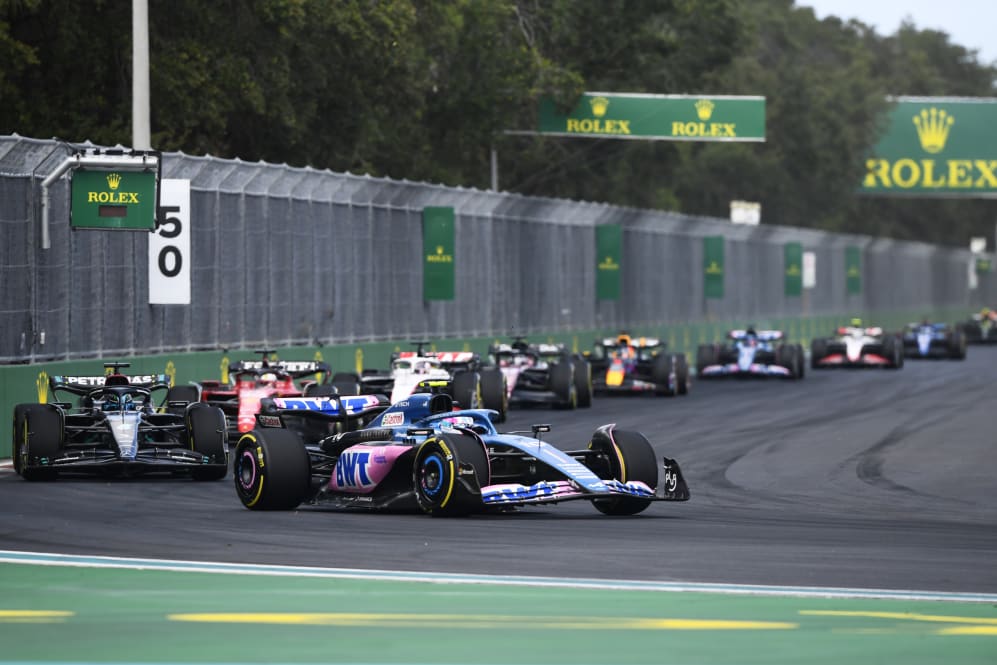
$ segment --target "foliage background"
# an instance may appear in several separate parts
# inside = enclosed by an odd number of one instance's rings
[[[782,0],[149,0],[153,145],[158,149],[304,166],[485,189],[490,185],[490,147],[499,153],[502,190],[725,217],[731,198],[761,201],[764,223],[812,227],[962,246],[974,235],[992,237],[997,214],[994,200],[874,198],[856,194],[868,149],[875,144],[888,95],[997,96],[997,71],[943,33],[904,25],[893,35],[880,35],[859,21],[817,20],[811,9]],[[0,0],[0,133],[127,146],[131,140],[131,4],[104,0]],[[767,97],[768,140],[763,144],[675,143],[508,136],[501,131],[534,127],[537,96],[551,95],[567,108],[582,90],[684,94],[753,94]]]

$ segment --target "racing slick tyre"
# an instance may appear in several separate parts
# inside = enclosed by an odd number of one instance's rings
[[[228,440],[225,417],[221,409],[201,403],[196,403],[188,407],[185,418],[187,427],[189,445],[192,450],[204,456],[205,462],[202,466],[191,469],[191,476],[194,480],[203,481],[221,480],[227,475],[228,465]]]
[[[689,369],[687,360],[684,353],[680,354],[676,354],[673,361],[676,378],[676,387],[678,395],[684,395],[688,393],[689,383]]]
[[[498,414],[495,422],[505,422],[508,411],[508,392],[505,377],[499,368],[481,370],[480,375],[482,406],[487,409],[495,410]]]
[[[674,369],[672,356],[666,353],[662,353],[654,357],[652,365],[652,379],[655,385],[655,394],[660,396],[673,397],[676,393],[675,387],[672,382],[672,377]]]
[[[234,480],[238,497],[244,506],[252,510],[292,510],[302,503],[308,496],[311,490],[311,467],[308,453],[297,434],[286,429],[255,429],[244,434],[238,441],[233,464]]]
[[[696,364],[697,376],[702,377],[702,373],[705,368],[719,363],[719,350],[717,346],[712,344],[702,344],[697,347]]]
[[[473,435],[455,432],[440,432],[422,443],[416,453],[413,470],[413,484],[418,504],[423,511],[435,517],[463,516],[483,510],[481,487],[490,484],[490,470],[486,451],[482,441]]]
[[[811,369],[820,369],[822,366],[821,362],[827,355],[827,342],[823,339],[813,339],[811,343],[811,360],[810,358]]]
[[[981,326],[977,322],[973,321],[972,322],[964,323],[961,327],[966,336],[968,342],[977,343],[983,341],[983,334]]]
[[[592,369],[590,364],[583,358],[572,358],[573,371],[575,388],[577,399],[577,406],[580,408],[590,408],[592,404],[593,387],[592,384]]]
[[[950,358],[958,360],[964,360],[966,356],[966,350],[967,344],[966,337],[961,330],[954,330],[948,340],[948,354]]]
[[[776,353],[776,363],[789,371],[788,379],[799,379],[803,377],[804,367],[804,357],[802,353],[802,349],[799,345],[785,344],[778,347]]]
[[[25,479],[31,481],[45,481],[54,480],[57,476],[57,471],[49,466],[51,460],[61,454],[64,431],[62,412],[56,407],[48,404],[23,404],[15,406],[14,417],[14,437],[13,462],[15,470]]]
[[[164,401],[162,407],[165,412],[181,416],[185,414],[185,407],[173,406],[168,406],[172,402],[179,402],[196,403],[200,401],[200,392],[197,386],[192,385],[171,386],[168,390]]]
[[[452,383],[452,388],[454,401],[458,404],[461,409],[473,409],[480,408],[481,404],[481,384],[480,375],[472,370],[455,374]]]
[[[885,366],[889,369],[899,369],[903,367],[904,363],[904,347],[902,341],[895,336],[889,335],[883,338],[883,354],[887,359],[889,363]]]
[[[798,374],[797,378],[804,379],[806,372],[806,356],[804,348],[802,344],[795,344],[794,347],[797,360]]]
[[[600,452],[600,463],[590,468],[605,481],[615,479],[621,482],[642,481],[653,490],[657,487],[658,477],[658,466],[653,448],[644,435],[636,431],[620,430],[613,430],[612,439],[597,430],[590,444],[590,449]],[[618,516],[634,515],[643,511],[651,504],[652,500],[621,496],[593,500],[593,505],[604,514]]]
[[[306,385],[302,393],[303,397],[315,397],[328,396],[336,394],[336,388],[330,383],[311,383]]]
[[[578,405],[578,395],[574,375],[574,367],[572,362],[565,360],[551,365],[549,375],[550,388],[563,408],[573,411]]]
[[[331,382],[332,386],[335,390],[336,394],[345,395],[357,395],[361,394],[361,383],[358,374],[347,372],[338,372],[333,375]]]

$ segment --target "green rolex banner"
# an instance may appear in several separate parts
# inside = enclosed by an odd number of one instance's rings
[[[797,297],[801,296],[802,290],[802,267],[803,255],[802,244],[797,242],[791,242],[784,245],[784,286],[785,296],[790,297]]]
[[[845,258],[846,264],[846,276],[847,284],[846,293],[849,295],[856,295],[861,294],[862,290],[861,271],[861,256],[859,247],[850,246],[846,248]]]
[[[71,183],[71,227],[75,229],[103,229],[152,231],[155,227],[157,199],[157,175],[155,171],[100,170],[78,169],[73,173]]]
[[[993,264],[991,258],[987,257],[977,257],[975,260],[975,270],[977,274],[983,274],[991,272]]]
[[[453,300],[455,291],[454,265],[455,247],[455,222],[454,209],[450,207],[425,207],[423,211],[424,261],[424,271],[423,296],[425,300]]]
[[[544,97],[539,100],[537,131],[507,131],[511,134],[542,134],[579,137],[660,140],[713,141],[748,141],[761,142],[765,140],[765,98],[758,96],[708,95],[667,95],[639,93],[584,92],[572,111],[566,115],[560,112],[553,100]]]
[[[923,97],[900,97],[889,100],[895,104],[885,118],[885,131],[866,162],[866,173],[861,186],[862,193],[896,195],[940,195],[967,198],[991,198],[997,195],[997,112],[997,98]]]
[[[596,227],[596,257],[597,261],[596,270],[596,294],[598,300],[618,300],[620,293],[620,277],[622,258],[622,227],[618,225],[601,225]]]
[[[704,298],[714,298],[719,299],[724,297],[724,236],[710,236],[704,238]]]

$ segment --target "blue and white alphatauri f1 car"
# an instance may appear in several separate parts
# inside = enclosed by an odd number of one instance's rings
[[[700,345],[697,350],[697,375],[703,378],[731,376],[753,376],[762,377],[773,376],[791,379],[799,379],[804,377],[805,355],[801,345],[785,343],[782,330],[757,330],[748,328],[731,330],[728,334],[726,343]]]
[[[450,395],[417,393],[391,406],[383,396],[366,395],[264,400],[256,429],[243,435],[237,445],[233,464],[237,497],[252,510],[291,510],[303,503],[341,508],[419,510],[435,516],[456,516],[578,499],[590,500],[599,511],[611,515],[632,515],[642,511],[655,501],[686,501],[690,494],[678,464],[670,458],[658,458],[643,434],[606,425],[597,429],[584,449],[564,451],[541,439],[550,426],[534,425],[531,432],[498,433],[493,424],[494,410],[454,410]],[[336,433],[338,422],[367,417],[378,413],[364,429]]]
[[[909,358],[931,358],[965,360],[967,342],[965,333],[961,330],[945,323],[921,322],[923,323],[909,323],[905,328],[903,333],[904,355]]]

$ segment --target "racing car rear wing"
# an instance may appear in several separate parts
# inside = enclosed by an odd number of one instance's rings
[[[379,414],[390,406],[390,400],[384,395],[332,395],[319,397],[271,398],[263,398],[260,403],[260,412],[257,416],[257,423],[264,427],[282,427],[285,416],[334,422],[360,419]]]
[[[229,365],[229,372],[233,374],[241,372],[255,372],[270,371],[284,373],[294,378],[298,378],[312,374],[321,372],[331,377],[331,368],[327,363],[320,361],[276,361],[246,360],[234,362]]]
[[[50,387],[54,391],[59,390],[78,395],[85,395],[96,389],[104,387],[108,380],[108,375],[78,376],[59,375],[48,378]],[[151,374],[147,375],[132,375],[124,377],[130,386],[151,390],[162,389],[168,389],[170,384],[170,377],[165,374]],[[113,375],[117,377],[124,375]]]
[[[764,329],[766,330],[756,330],[754,336],[760,341],[777,341],[783,339],[784,333],[780,330]],[[728,336],[731,339],[744,339],[748,334],[747,329],[736,329],[729,331]]]

